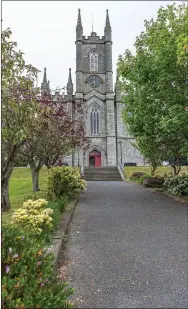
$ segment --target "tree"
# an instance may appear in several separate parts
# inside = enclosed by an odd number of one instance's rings
[[[145,159],[145,161],[151,165],[151,175],[154,176],[155,174],[155,172],[158,166],[161,165],[160,153],[157,151],[159,151],[157,147],[158,146],[157,144],[155,145],[151,137],[143,136],[136,138],[136,143],[133,144],[135,148],[136,148],[141,151],[141,152]]]
[[[79,148],[88,140],[85,136],[85,131],[81,115],[82,115],[82,107],[77,105],[77,119],[75,120],[70,117],[68,112],[66,109],[66,102],[53,102],[50,97],[46,97],[42,96],[38,103],[40,107],[37,114],[33,120],[31,133],[21,150],[23,156],[27,157],[27,159],[31,169],[33,186],[33,191],[39,191],[39,174],[40,170],[44,164],[49,168],[55,164],[60,156],[68,155],[73,149],[73,145],[76,143]]]
[[[124,110],[123,115],[124,120],[128,125],[130,133],[135,137],[138,146],[141,152],[149,158],[151,162],[154,153],[158,163],[165,159],[167,154],[175,159],[182,154],[187,154],[188,116],[186,109],[188,99],[187,74],[187,53],[182,54],[179,50],[180,48],[180,39],[186,37],[188,7],[184,3],[177,6],[175,4],[169,5],[165,8],[161,7],[158,12],[156,20],[145,21],[145,31],[140,34],[136,39],[135,45],[137,54],[133,55],[129,50],[126,50],[124,56],[119,56],[118,69],[121,80],[121,84],[123,91]],[[173,161],[178,163],[177,160]]]
[[[24,60],[22,51],[16,51],[17,43],[12,41],[11,40],[12,31],[8,28],[2,32],[2,61],[1,65],[2,79],[2,106],[1,110],[2,124],[2,177],[1,181],[2,189],[2,200],[1,205],[2,211],[8,210],[10,206],[9,194],[8,190],[9,186],[9,181],[14,165],[14,161],[20,149],[24,144],[29,133],[31,124],[37,109],[36,99],[38,91],[34,84],[38,70],[31,65],[27,65]]]

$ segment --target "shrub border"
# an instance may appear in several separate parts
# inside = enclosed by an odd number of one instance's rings
[[[183,203],[187,203],[188,205],[188,201],[187,199],[182,197],[182,196],[180,197],[167,192],[168,191],[157,189],[159,188],[144,188],[147,189],[152,192],[155,192],[160,193],[169,197],[175,200]]]
[[[67,204],[63,213],[62,213],[60,222],[58,226],[53,234],[52,238],[53,240],[53,245],[47,248],[46,254],[51,253],[53,253],[54,257],[54,259],[53,263],[56,268],[58,267],[60,251],[61,251],[62,245],[67,236],[68,228],[68,227],[72,220],[77,203],[79,195],[76,198]]]
[[[127,183],[133,184],[143,187],[145,189],[150,191],[151,192],[155,192],[160,193],[169,197],[176,200],[177,201],[179,201],[183,203],[188,203],[188,200],[185,198],[173,195],[174,194],[171,194],[164,190],[160,190],[159,188],[153,188],[145,187],[140,184],[130,180],[126,180]]]

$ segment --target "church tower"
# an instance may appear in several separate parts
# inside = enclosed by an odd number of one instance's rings
[[[87,37],[83,35],[83,29],[80,8],[78,14],[76,30],[76,85],[75,102],[80,100],[83,104],[85,112],[85,123],[87,135],[91,140],[90,148],[84,152],[84,166],[93,166],[97,167],[102,166],[117,166],[116,149],[115,111],[114,99],[113,84],[112,59],[112,33],[108,11],[106,11],[106,20],[104,30],[104,36],[100,37],[92,30],[91,35]]]
[[[47,80],[46,66],[44,69],[43,82],[41,84],[41,92],[44,94],[50,94],[50,82],[48,81]]]

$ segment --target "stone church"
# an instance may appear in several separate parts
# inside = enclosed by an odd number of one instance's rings
[[[69,69],[69,74],[67,86],[67,95],[61,95],[57,90],[52,97],[55,101],[59,96],[63,100],[68,103],[69,108],[73,111],[75,102],[79,101],[83,102],[85,114],[85,124],[87,135],[91,140],[90,148],[85,151],[80,149],[63,159],[70,165],[86,167],[91,166],[97,167],[104,166],[116,166],[120,163],[136,163],[136,165],[143,165],[143,158],[137,150],[132,145],[133,139],[128,133],[125,125],[122,120],[122,115],[121,92],[117,84],[113,88],[112,53],[112,32],[108,11],[106,11],[106,20],[104,30],[104,34],[101,38],[96,32],[92,32],[90,36],[87,37],[83,35],[83,29],[80,8],[78,14],[76,30],[76,85],[75,94],[73,94],[73,86],[71,74],[71,69]],[[47,81],[46,72],[45,68],[43,80],[41,87],[41,91],[50,91],[49,81]]]

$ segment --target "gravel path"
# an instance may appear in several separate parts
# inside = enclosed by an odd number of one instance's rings
[[[179,202],[160,193],[151,192],[141,186],[123,182],[88,182],[87,191],[81,194],[76,208],[74,217],[69,230],[70,235],[66,245],[65,258],[68,274],[67,280],[75,290],[73,300],[75,308],[188,308],[188,296],[187,291],[188,287],[187,264],[188,251],[187,216],[187,204]]]

